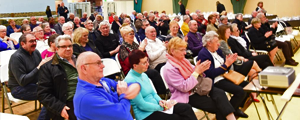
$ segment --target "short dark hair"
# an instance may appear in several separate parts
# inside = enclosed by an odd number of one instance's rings
[[[21,35],[19,39],[19,43],[23,42],[26,43],[26,36],[29,35],[29,34],[34,36],[34,35],[30,33],[26,33],[22,35]]]
[[[60,35],[58,34],[55,34],[51,35],[48,39],[48,44],[50,48],[51,46],[51,42],[54,43],[55,43],[55,39]]]
[[[142,51],[137,49],[135,50],[134,50],[130,52],[128,58],[129,56],[129,60],[131,68],[133,68],[133,64],[139,64],[140,60],[141,59],[147,57],[146,53],[145,53]]]
[[[22,25],[21,27],[21,31],[24,35],[24,32],[22,31],[26,31],[26,28],[31,26],[27,25]]]

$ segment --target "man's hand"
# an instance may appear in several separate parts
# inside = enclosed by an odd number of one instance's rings
[[[46,58],[41,61],[37,67],[38,69],[44,64],[49,61],[53,58],[53,54],[51,57]]]
[[[139,47],[139,50],[144,51],[146,46],[147,46],[147,39],[144,39],[141,43]]]
[[[66,106],[62,109],[61,114],[61,116],[66,119],[69,119],[69,114],[68,116],[67,110],[69,110],[71,109],[67,106]]]
[[[124,81],[118,81],[117,87],[117,91],[118,95],[120,95],[126,92],[127,90],[127,83]]]

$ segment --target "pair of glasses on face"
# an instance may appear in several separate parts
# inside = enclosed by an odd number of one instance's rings
[[[73,45],[65,45],[63,46],[58,46],[58,48],[65,49],[69,48],[73,48]]]
[[[90,65],[94,64],[99,66],[103,63],[102,59],[101,61],[99,61],[88,63],[83,64],[85,65],[89,65],[92,64]]]
[[[130,33],[127,34],[129,35],[134,35],[134,33],[132,32]]]
[[[149,59],[146,59],[148,60],[142,63],[140,64],[144,66],[148,64],[149,64]]]
[[[27,43],[32,43],[30,44],[37,42],[35,38],[34,40],[27,41],[29,42]]]

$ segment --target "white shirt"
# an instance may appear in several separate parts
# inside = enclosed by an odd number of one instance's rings
[[[232,35],[230,37],[234,38],[236,40],[247,50],[247,44],[245,40],[241,37],[237,37]]]
[[[147,40],[147,44],[145,48],[149,58],[150,62],[150,68],[154,69],[158,64],[163,63],[167,61],[166,53],[166,48],[163,44],[163,43],[160,39],[156,38],[155,41],[148,38],[146,38]]]
[[[214,64],[215,68],[217,68],[221,66],[223,63],[224,65],[224,59],[220,56],[216,53],[218,52],[215,52],[213,53],[209,51],[211,54],[214,60]],[[221,80],[223,80],[225,78],[221,75],[220,75],[214,78],[214,84],[220,81]]]

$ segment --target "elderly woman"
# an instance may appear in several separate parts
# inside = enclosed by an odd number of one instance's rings
[[[181,103],[177,103],[177,102],[173,100],[167,101],[161,99],[154,90],[151,86],[150,80],[144,72],[147,71],[149,64],[147,54],[142,51],[138,50],[134,50],[129,54],[128,58],[129,57],[130,64],[132,68],[127,75],[124,80],[124,81],[129,82],[138,82],[141,86],[141,88],[140,92],[134,99],[130,100],[135,116],[136,120],[164,120],[168,119],[173,120],[195,120],[197,119],[190,105],[189,104]],[[164,112],[169,110],[170,109],[173,111],[170,113],[166,113]]]
[[[64,23],[62,27],[62,32],[63,30],[64,35],[69,35],[72,39],[73,35],[72,36],[73,29],[73,25],[72,24],[67,22],[68,23]]]
[[[234,70],[244,75],[245,76],[249,75],[250,76],[251,76],[256,73],[261,71],[261,70],[255,61],[251,60],[249,60],[241,56],[238,56],[237,59],[236,63],[243,61],[241,65],[237,64],[233,64],[234,68]],[[226,56],[230,54],[233,54],[231,50],[228,46],[227,41],[229,39],[230,35],[230,27],[226,25],[223,25],[219,27],[218,32],[219,36],[220,44],[219,48],[222,50],[223,56]]]
[[[29,33],[31,33],[31,30],[30,25],[25,25],[27,24],[21,26],[21,30],[22,34]]]
[[[244,35],[246,30],[247,30],[251,27],[253,26],[251,25],[247,25],[243,20],[243,14],[242,13],[238,13],[237,15],[236,13],[235,20],[231,23],[236,23],[239,29],[240,35]]]
[[[8,20],[9,26],[7,26],[7,31],[6,35],[9,36],[11,35],[9,34],[16,32],[20,32],[20,30],[21,26],[17,25],[16,24],[14,20],[10,19],[9,22]]]
[[[215,31],[215,33],[218,29],[218,26],[214,23],[216,23],[216,16],[213,14],[212,14],[208,16],[208,22],[206,30],[207,32],[211,31]]]
[[[190,20],[190,19],[189,15],[184,15],[183,18],[183,23],[181,27],[181,30],[184,36],[186,36],[189,31],[189,27],[188,24]]]
[[[7,28],[3,25],[0,25],[0,51],[15,49],[18,49],[19,47],[19,45],[17,41],[12,38],[11,38],[7,36],[6,37],[6,32]]]
[[[46,22],[47,23],[42,23],[42,26],[41,26],[44,31],[44,38],[47,39],[51,36],[51,35],[56,33],[55,30],[51,30],[50,25],[50,24]]]
[[[86,51],[90,51],[94,52],[100,56],[102,58],[103,56],[102,55],[96,47],[93,41],[90,41],[88,38],[89,31],[86,28],[81,27],[77,28],[74,32],[73,37],[73,43],[74,41],[73,47],[73,51],[75,54],[79,54]]]
[[[140,49],[138,50],[144,51],[147,44],[147,40],[144,40],[139,46],[138,44],[134,42],[134,33],[133,29],[129,26],[125,26],[120,29],[121,35],[123,37],[124,41],[121,46],[119,52],[118,59],[122,68],[122,70],[126,76],[131,67],[128,56],[131,52],[133,50]],[[145,72],[152,81],[153,82],[155,87],[158,94],[164,94],[166,93],[166,89],[164,85],[163,81],[159,73],[154,69],[149,69]]]
[[[269,52],[269,56],[271,61],[273,62],[273,60],[278,49],[277,45],[274,45],[270,44],[272,32],[271,31],[267,32],[264,35],[261,31],[260,33],[261,22],[260,19],[256,18],[253,18],[252,22],[251,20],[252,27],[249,29],[248,34],[249,37],[251,41],[251,46],[258,50],[265,50]]]
[[[247,48],[246,42],[243,38],[239,36],[239,30],[237,26],[237,24],[233,23],[231,26],[231,35],[227,41],[227,42],[233,53],[237,53],[238,55],[250,60],[255,60],[259,66],[260,68],[264,69],[269,66],[273,66],[273,64],[268,56],[269,55],[259,55],[255,52],[250,52]]]
[[[182,40],[184,38],[179,32],[180,29],[177,21],[174,20],[170,22],[169,25],[170,30],[170,34],[168,34],[165,40],[165,41],[169,41],[171,38],[176,37],[180,37]],[[187,41],[187,37],[185,37],[186,39],[185,40]]]
[[[101,15],[97,15],[95,20],[93,21],[94,29],[96,30],[101,22],[103,21],[103,17]]]
[[[217,26],[220,27],[222,25],[230,25],[230,23],[228,23],[228,17],[224,15],[220,17],[220,19],[221,23]]]
[[[207,111],[211,113],[216,113],[217,120],[235,120],[234,113],[233,115],[234,109],[231,104],[230,104],[224,91],[218,88],[213,86],[209,94],[207,95],[200,95],[196,93],[190,95],[189,91],[191,91],[198,83],[197,78],[199,75],[202,76],[204,71],[208,69],[211,63],[209,60],[205,61],[200,64],[200,61],[197,62],[196,66],[191,65],[189,61],[185,58],[187,43],[181,39],[177,37],[170,39],[167,49],[168,53],[167,56],[168,60],[166,64],[163,69],[163,76],[168,85],[172,95],[170,99],[175,100],[180,103],[188,103],[193,107]]]
[[[233,94],[233,95],[230,100],[231,105],[232,105],[235,110],[234,114],[237,116],[244,117],[248,117],[248,115],[243,112],[239,109],[239,106],[243,105],[244,99],[246,98],[246,94],[243,89],[248,83],[249,82],[244,81],[239,85],[237,85],[230,81],[224,78],[222,75],[228,71],[233,63],[235,62],[237,58],[237,54],[230,54],[226,56],[226,58],[223,56],[222,51],[219,47],[220,46],[219,39],[219,35],[214,31],[210,31],[206,33],[206,34],[202,39],[204,48],[199,52],[197,60],[205,61],[207,60],[211,61],[211,63],[209,69],[204,72],[205,73],[207,77],[211,78],[213,81],[213,86],[221,89],[225,91]]]

